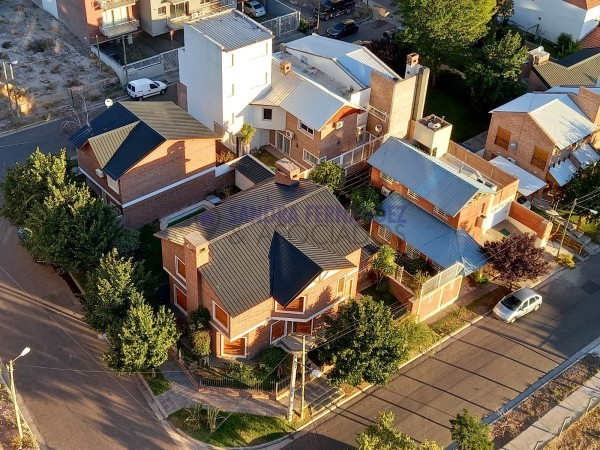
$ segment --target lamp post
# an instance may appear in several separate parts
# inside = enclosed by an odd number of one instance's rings
[[[567,228],[575,208],[577,205],[577,201],[580,200],[576,198],[573,202],[569,213],[567,221],[565,225],[559,246],[556,257],[558,259],[563,246],[564,239],[565,239]],[[599,211],[581,206],[579,206],[579,208],[586,209],[590,211],[593,215],[597,215]]]
[[[17,424],[20,440],[21,443],[23,440],[23,433],[21,424],[20,413],[17,401],[16,395],[16,391],[14,379],[14,362],[23,356],[27,355],[30,351],[30,347],[25,347],[21,353],[14,360],[10,360],[7,366],[10,377],[10,384],[11,394],[14,406],[16,417]]]
[[[15,79],[14,75],[13,66],[18,64],[18,60],[15,60],[8,63],[9,70],[7,72],[7,63],[3,61],[3,66],[4,78],[6,82],[7,86],[7,93],[10,105],[11,105],[11,112],[12,110],[12,104],[11,93],[8,84],[9,84],[9,80],[12,81],[11,85],[16,107],[17,114],[20,118],[20,114],[17,95],[15,87]],[[10,73],[10,77],[9,79],[8,73]]]

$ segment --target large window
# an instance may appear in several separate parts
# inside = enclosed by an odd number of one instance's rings
[[[498,127],[498,128],[494,143],[499,146],[507,150],[510,142],[511,132],[501,127]]]
[[[225,356],[239,356],[246,357],[246,338],[240,338],[234,341],[229,341],[226,337],[222,336],[223,341],[222,343],[223,349],[222,354]]]
[[[182,310],[187,313],[187,297],[185,293],[176,285],[174,285],[174,301],[177,306]]]
[[[228,321],[229,317],[227,313],[220,306],[215,303],[213,303],[213,316],[220,324],[226,328],[228,328]]]
[[[185,264],[185,263],[176,256],[175,255],[176,269],[176,274],[181,278],[185,280],[186,279]]]
[[[303,160],[313,166],[315,166],[321,162],[326,160],[326,157],[319,158],[314,155],[305,149],[303,149]]]
[[[311,137],[312,138],[314,138],[314,129],[311,128],[307,126],[307,125],[300,121],[298,121],[298,129],[300,130]]]
[[[313,321],[312,320],[310,321],[305,323],[301,322],[293,322],[293,332],[296,333],[302,334],[306,334],[310,335],[312,332],[312,325]]]
[[[289,156],[290,155],[291,139],[287,137],[283,132],[277,131],[275,138],[275,147],[283,153]]]
[[[536,146],[534,150],[534,153],[531,160],[531,164],[536,167],[541,168],[539,169],[545,170],[547,164],[548,156],[548,152]]]
[[[276,307],[277,311],[292,312],[303,312],[305,307],[305,298],[306,297],[302,296],[295,299],[286,307],[284,307],[276,303]]]
[[[378,229],[378,236],[387,242],[391,242],[391,240],[392,234],[390,230],[385,227],[379,224]]]
[[[274,322],[273,322],[271,326],[271,340],[270,338],[271,343],[285,336],[285,329],[286,331],[285,321],[281,320],[278,321]]]

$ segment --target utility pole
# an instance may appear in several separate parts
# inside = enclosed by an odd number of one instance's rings
[[[301,368],[302,372],[301,373],[301,411],[300,413],[301,419],[304,419],[305,405],[305,385],[306,363],[306,337],[303,333],[302,338],[302,355]]]
[[[576,206],[577,198],[573,201],[572,205],[567,221],[565,224],[562,236],[557,253],[556,259],[557,258],[558,259],[560,255],[560,252],[563,246],[563,244],[568,226],[575,207]]]
[[[16,396],[16,392],[14,380],[14,367],[13,360],[10,360],[8,366],[10,378],[10,382],[11,396],[13,401],[19,435],[21,442],[23,441],[23,433],[22,429],[20,413],[18,405]]]
[[[287,418],[288,422],[292,422],[293,416],[294,406],[295,384],[296,375],[298,360],[297,354],[294,354],[293,357],[290,384],[289,402],[288,409],[288,414]]]
[[[128,71],[127,62],[126,48],[125,43],[125,36],[123,33],[122,37],[123,55],[124,59],[125,73],[126,81],[125,85],[126,87],[129,81]]]
[[[7,92],[7,95],[9,102],[11,112],[11,116],[14,116],[12,100],[9,85],[9,80],[7,72],[6,64],[3,60],[2,64],[3,66],[4,79]]]
[[[13,69],[13,64],[16,64],[16,61],[14,62],[9,63],[10,72],[12,81],[12,88],[15,101],[15,104],[17,115],[20,119],[20,111],[17,94],[15,83],[15,79]]]

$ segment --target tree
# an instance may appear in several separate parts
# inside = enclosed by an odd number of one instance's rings
[[[143,287],[146,283],[149,276],[139,262],[134,262],[131,258],[127,259],[119,256],[118,251],[115,248],[101,258],[97,269],[89,275],[86,284],[86,292],[82,302],[86,322],[94,329],[104,332],[113,324],[121,322],[125,317],[134,297],[139,293],[144,294]]]
[[[12,225],[19,227],[24,226],[31,210],[42,203],[46,197],[50,195],[52,187],[63,187],[69,178],[68,173],[69,167],[66,150],[61,150],[58,155],[44,154],[38,148],[28,158],[25,164],[16,163],[14,167],[7,167],[6,172],[0,183],[0,189],[3,199],[3,203],[0,207],[0,214],[10,221]]]
[[[466,408],[461,414],[458,414],[456,418],[450,420],[451,426],[451,435],[453,439],[457,441],[458,446],[458,450],[493,450],[494,446],[489,436],[489,427],[476,417],[472,416]]]
[[[382,202],[380,193],[377,190],[370,186],[363,186],[351,192],[350,197],[351,201],[350,208],[353,214],[363,223],[369,223],[374,216],[381,215],[381,204]]]
[[[108,252],[123,233],[128,233],[122,227],[115,208],[103,203],[101,199],[90,195],[89,188],[70,183],[63,186],[51,187],[50,195],[32,210],[25,224],[31,232],[29,237],[24,241],[24,245],[30,253],[49,264],[56,265],[61,272],[74,271],[87,271],[95,267],[102,255]]]
[[[392,374],[398,370],[400,364],[408,358],[408,351],[403,335],[395,325],[393,317],[389,308],[381,302],[375,301],[371,296],[364,296],[361,301],[351,299],[340,307],[338,314],[335,318],[326,317],[326,342],[320,350],[321,357],[326,361],[334,365],[329,377],[332,383],[336,384],[345,383],[356,386],[363,381],[383,385],[388,382]]]
[[[318,184],[323,185],[328,187],[330,191],[336,194],[343,188],[345,181],[345,173],[342,166],[332,161],[323,161],[316,165],[310,172],[308,178]]]
[[[426,441],[419,445],[407,435],[394,428],[393,424],[395,417],[393,412],[380,413],[378,421],[374,424],[369,426],[363,432],[358,435],[357,440],[358,450],[441,450],[443,449],[434,442]]]
[[[376,276],[377,286],[379,286],[384,278],[393,274],[396,266],[395,263],[396,253],[393,248],[388,245],[383,245],[378,250],[373,257],[371,264],[371,269],[375,272]]]
[[[493,242],[489,241],[484,244],[483,250],[492,266],[495,270],[499,272],[499,278],[509,283],[510,287],[517,282],[536,278],[544,275],[549,272],[549,262],[543,259],[543,249],[536,246],[536,236],[533,234],[526,234],[520,235],[512,234],[499,241]]]
[[[469,47],[480,39],[486,34],[488,25],[496,9],[496,0],[395,0],[394,4],[398,6],[402,15],[405,29],[401,35],[400,39],[413,45],[414,50],[421,55],[432,72],[433,77],[432,81],[435,85],[435,74],[439,71],[441,64],[454,57],[463,55]]]
[[[600,168],[593,165],[591,165],[583,169],[580,169],[576,176],[566,185],[566,194],[563,202],[571,205],[574,200],[592,193],[600,187]],[[600,214],[594,215],[590,213],[589,209],[600,211],[600,195],[591,196],[583,200],[586,209],[576,207],[575,211],[590,220],[596,222],[600,221]]]
[[[567,56],[583,49],[583,44],[579,41],[575,41],[571,35],[563,32],[564,33],[560,33],[557,39],[557,46],[559,53],[560,58]]]
[[[502,25],[506,25],[514,12],[514,0],[497,0],[496,11],[494,15],[495,18],[501,17],[502,21]]]
[[[141,294],[135,292],[132,296],[132,303],[122,323],[109,328],[109,351],[104,355],[109,367],[121,373],[125,373],[157,368],[168,358],[168,350],[178,339],[174,315],[163,306],[155,313],[151,306],[144,302]]]

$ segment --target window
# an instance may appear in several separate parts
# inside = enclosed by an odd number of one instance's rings
[[[407,243],[406,242],[405,254],[408,258],[412,259],[416,259],[419,258],[420,254],[419,250],[412,246]]]
[[[370,105],[368,107],[368,113],[373,115],[382,121],[385,122],[387,121],[387,113],[380,110]]]
[[[164,7],[159,7],[158,10],[158,15],[166,15],[166,6],[162,6]]]
[[[306,56],[305,55],[301,55],[300,59],[302,63],[307,64],[308,64],[308,60]]]
[[[302,122],[300,120],[298,123],[298,129],[300,130],[312,138],[314,138],[314,130]]]
[[[276,311],[289,312],[304,312],[306,300],[305,296],[300,296],[295,299],[286,307],[284,307],[275,300],[275,307]]]
[[[510,142],[511,132],[501,127],[498,127],[498,128],[494,143],[499,146],[507,150]]]
[[[107,177],[107,183],[108,185],[114,192],[119,193],[119,182],[113,179],[109,176],[107,174],[106,179]]]
[[[286,325],[284,320],[279,320],[279,321],[275,321],[271,326],[271,340],[270,338],[271,343],[285,336]]]
[[[187,297],[186,295],[178,286],[174,285],[174,303],[182,310],[187,313]]]
[[[233,83],[231,86],[231,92],[230,96],[234,96],[235,94],[235,86]]]
[[[213,301],[213,317],[222,325],[226,328],[228,328],[228,319],[229,317],[227,313],[215,303]]]
[[[392,234],[390,230],[385,227],[379,224],[378,229],[378,236],[387,242],[391,242],[391,238]]]
[[[301,322],[293,322],[293,332],[296,333],[302,334],[306,334],[310,335],[312,332],[312,325],[313,321],[311,320],[305,323]]]
[[[446,220],[450,217],[449,214],[442,210],[436,206],[434,206],[433,209],[434,214]]]
[[[354,280],[350,279],[348,280],[347,280],[345,288],[345,296],[352,296],[353,292],[353,286]]]
[[[229,341],[226,337],[222,336],[222,354],[226,356],[239,356],[246,357],[246,338],[240,338],[234,341]]]
[[[344,292],[345,280],[345,276],[338,279],[336,297],[340,297],[342,296]]]
[[[176,256],[175,255],[176,269],[176,274],[181,278],[185,280],[186,278],[185,267],[185,263]]]
[[[305,149],[303,149],[303,160],[315,167],[318,163],[326,160],[326,157],[318,158],[309,152]]]
[[[232,52],[231,57],[231,66],[234,66],[234,55]]]
[[[291,139],[289,139],[286,135],[279,131],[276,132],[275,141],[275,147],[279,150],[285,154],[289,156],[290,155]]]
[[[263,108],[263,120],[270,121],[272,120],[272,109],[270,108]]]
[[[391,185],[392,184],[394,183],[394,179],[388,175],[383,172],[380,172],[380,179],[387,183]]]
[[[534,153],[531,160],[531,165],[532,165],[543,170],[545,170],[548,158],[548,152],[536,146],[534,149]]]
[[[418,201],[420,199],[419,195],[409,189],[407,191],[407,196],[412,199],[416,201]]]

